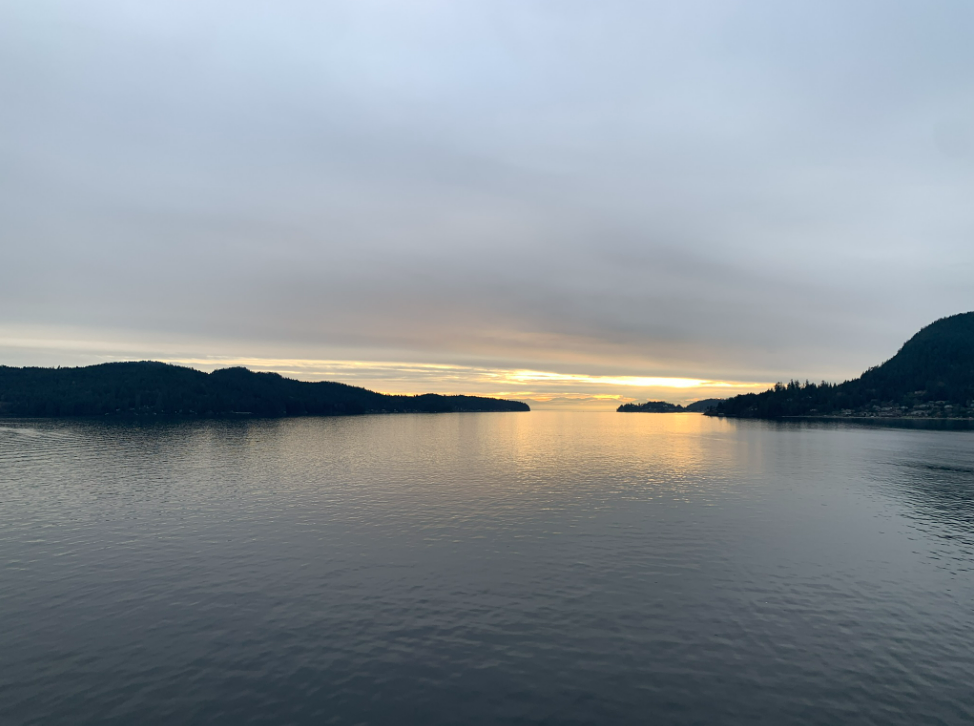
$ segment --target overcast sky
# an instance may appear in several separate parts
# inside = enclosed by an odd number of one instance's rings
[[[647,396],[657,389],[627,376],[760,384],[792,378],[844,380],[891,356],[912,333],[937,318],[974,307],[974,3],[865,1],[504,2],[98,1],[0,0],[0,363],[52,365],[150,357],[186,361],[205,368],[246,360],[252,367],[364,383],[380,390]],[[673,388],[668,400],[687,400],[730,388]],[[554,378],[515,379],[509,371],[534,371]]]

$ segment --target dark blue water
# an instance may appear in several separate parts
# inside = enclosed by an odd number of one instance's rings
[[[0,420],[0,724],[528,724],[615,723],[696,724],[971,724],[974,718],[974,432],[724,421],[693,415],[534,412],[522,414],[395,415],[352,418],[168,423]]]

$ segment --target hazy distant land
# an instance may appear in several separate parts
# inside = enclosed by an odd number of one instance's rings
[[[253,372],[241,367],[222,369],[208,374],[194,369],[158,362],[143,361],[111,363],[76,368],[0,367],[0,414],[10,416],[47,417],[113,415],[182,415],[211,416],[247,414],[257,416],[346,415],[373,413],[416,413],[530,411],[529,406],[522,402],[474,396],[427,394],[413,396],[381,394],[359,387],[333,382],[304,382],[286,378],[276,373]]]
[[[839,384],[790,381],[759,394],[747,394],[727,399],[706,415],[754,418],[809,417],[926,418],[974,418],[974,311],[940,319],[922,329],[903,345],[896,355],[881,365],[871,368],[855,379]]]

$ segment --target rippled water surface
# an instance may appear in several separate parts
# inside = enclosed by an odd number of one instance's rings
[[[974,718],[974,432],[724,421],[694,415],[535,412],[140,423],[0,419],[0,724],[529,724],[612,723],[703,724],[971,724]]]

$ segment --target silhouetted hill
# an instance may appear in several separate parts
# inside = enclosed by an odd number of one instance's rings
[[[482,397],[427,394],[416,396],[385,395],[362,388],[334,382],[301,382],[273,373],[257,373],[241,367],[218,370],[208,374],[194,369],[157,362],[121,362],[73,368],[0,367],[0,413],[6,415],[51,417],[119,414],[216,415],[247,413],[258,416],[339,415],[387,412],[527,411],[529,407],[521,402]]]
[[[681,412],[685,411],[683,406],[662,401],[648,401],[642,404],[629,403],[621,405],[617,408],[617,412],[635,412],[666,413]]]
[[[966,417],[974,415],[974,311],[941,319],[925,327],[904,344],[896,355],[881,365],[869,369],[858,378],[840,384],[791,382],[786,385],[778,384],[771,390],[758,394],[747,394],[729,399],[718,406],[710,414],[740,417],[773,418],[788,416]]]
[[[683,406],[662,401],[650,401],[640,404],[630,403],[621,405],[617,408],[617,412],[638,412],[661,413],[686,412],[704,412],[713,408],[725,399],[705,399]]]
[[[712,409],[725,400],[726,399],[710,398],[693,402],[684,407],[687,412],[705,412]]]

